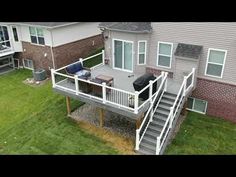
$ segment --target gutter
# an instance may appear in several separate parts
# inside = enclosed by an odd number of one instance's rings
[[[136,31],[124,30],[111,28],[100,26],[99,25],[100,30],[101,28],[104,29],[112,31],[125,32],[134,33],[138,34],[147,33],[152,33],[151,29],[149,32],[148,30],[142,31]]]

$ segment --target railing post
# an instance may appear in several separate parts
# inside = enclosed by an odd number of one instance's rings
[[[174,107],[171,107],[170,110],[170,117],[171,115],[170,120],[169,128],[172,128],[172,125],[174,117],[174,115],[173,117],[174,113],[173,110],[174,112]]]
[[[83,58],[80,58],[79,61],[79,63],[80,61],[83,67]]]
[[[76,95],[79,95],[79,88],[78,75],[75,75],[74,77],[75,83]]]
[[[137,114],[138,112],[138,105],[139,99],[138,101],[139,97],[138,99],[139,95],[139,92],[137,91],[135,91],[134,105],[134,113]]]
[[[166,92],[167,90],[167,78],[165,81],[164,91]],[[164,78],[166,78],[168,74],[168,72],[165,72],[164,74]]]
[[[193,68],[192,69],[192,74],[193,72],[192,76],[192,80],[191,87],[194,87],[195,85],[195,70],[197,69]]]
[[[150,102],[152,102],[153,88],[153,81],[151,79],[149,82],[149,96]]]
[[[157,137],[156,150],[156,155],[159,155],[160,151],[160,145],[161,141],[160,143],[160,137]]]
[[[135,146],[135,150],[139,150],[139,144],[140,134],[139,136],[140,130],[138,129],[136,129],[136,139]]]
[[[54,89],[56,85],[55,80],[55,70],[53,69],[51,69],[51,75],[52,85]]]
[[[104,81],[102,84],[102,93],[103,99],[103,103],[106,103],[106,83]]]
[[[102,51],[102,60],[104,66],[105,64],[105,53],[103,49]]]
[[[184,76],[184,83],[183,92],[183,96],[187,95],[186,94],[186,90],[187,80],[187,76]]]

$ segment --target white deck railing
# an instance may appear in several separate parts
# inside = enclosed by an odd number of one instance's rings
[[[185,76],[183,81],[176,98],[174,103],[172,107],[170,108],[170,112],[162,130],[160,134],[157,138],[156,149],[156,153],[157,155],[161,153],[160,152],[163,146],[169,132],[173,125],[173,123],[177,116],[176,116],[178,112],[181,108],[181,104],[185,98],[186,94],[187,96],[193,87],[194,87],[195,83],[195,68],[193,68],[191,73],[187,76]]]
[[[162,72],[162,74],[155,80],[150,82],[150,86],[149,89],[150,89],[149,93],[152,93],[152,86],[156,81],[161,80],[161,82],[157,90],[154,94],[155,95],[151,96],[149,94],[149,98],[148,101],[150,101],[150,106],[143,120],[141,125],[140,125],[139,129],[136,129],[136,140],[135,149],[138,150],[139,150],[139,146],[147,129],[147,128],[152,120],[153,115],[156,109],[157,108],[160,101],[159,97],[160,98],[161,98],[163,94],[166,90],[167,84],[167,74],[166,72]],[[142,89],[141,92],[143,91]]]
[[[64,73],[62,73],[67,67],[79,62],[83,62],[93,58],[97,56],[102,55],[102,63],[92,67],[91,70],[97,67],[105,64],[104,49],[102,52],[95,55],[89,57],[76,62],[55,70],[51,68],[51,72],[52,82],[53,88],[57,88],[73,93],[71,94],[81,95],[91,99],[94,99],[105,104],[109,104],[132,112],[138,114],[147,104],[151,103],[151,101],[155,96],[157,94],[158,90],[153,94],[153,86],[158,86],[158,82],[163,81],[164,74],[160,75],[159,77],[154,80],[149,82],[149,83],[145,88],[140,91],[135,91],[134,93],[120,89],[112,87],[103,83],[99,84],[91,81],[78,78],[76,75],[72,76]],[[93,88],[100,89],[100,95],[97,95],[92,92],[90,93],[86,92],[81,89],[85,83],[89,85]],[[149,97],[142,102],[139,98],[140,94],[141,94],[148,89],[149,91]],[[58,80],[59,77],[59,82]]]

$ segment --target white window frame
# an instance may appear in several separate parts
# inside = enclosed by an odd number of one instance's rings
[[[23,59],[23,67],[30,70],[34,70],[34,67],[33,60],[29,59]],[[25,66],[25,60],[30,61],[32,61],[33,68],[32,68]]]
[[[137,65],[146,65],[146,61],[147,51],[147,40],[139,40],[138,43],[138,49],[137,56],[138,54],[137,59]],[[145,43],[145,52],[141,52],[141,53],[139,51],[140,47],[140,43],[143,42]],[[139,56],[141,54],[144,54],[144,63],[140,63]]]
[[[185,109],[191,111],[196,112],[202,114],[206,114],[207,109],[208,105],[208,101],[196,98],[192,97],[188,97],[193,99],[193,102],[192,109],[188,108]],[[204,112],[201,112],[193,109],[195,102],[195,100],[205,101],[206,103],[205,109]]]
[[[5,35],[3,35],[4,41],[0,41],[0,43],[3,43],[10,42],[10,47],[6,46],[9,48],[11,48],[12,45],[10,39],[10,35],[8,26],[4,25],[0,25],[0,27],[2,30],[3,32],[3,27],[6,27],[7,29],[7,31],[9,39],[7,40],[5,39]]]
[[[112,50],[113,56],[112,54],[113,58],[112,61],[113,65],[113,69],[116,69],[122,71],[133,73],[134,59],[134,43],[135,42],[126,40],[114,38],[112,40]],[[132,70],[123,69],[124,67],[123,68],[124,62],[124,48],[122,51],[122,69],[115,67],[115,49],[114,47],[115,41],[121,41],[122,43],[123,48],[122,46],[123,49],[124,47],[124,42],[131,43],[132,43]]]
[[[210,77],[221,78],[223,77],[223,75],[225,64],[227,54],[227,50],[217,49],[213,48],[209,48],[208,50],[207,59],[205,70],[205,75]],[[212,51],[216,51],[225,52],[224,60],[223,64],[216,63],[212,62],[210,62],[209,61],[210,52]],[[208,65],[209,63],[212,64],[218,65],[222,66],[222,69],[221,76],[216,76],[208,74],[207,75],[207,71]]]
[[[157,50],[157,66],[159,67],[171,69],[172,63],[172,59],[173,47],[173,43],[167,42],[158,41]],[[159,54],[159,48],[160,44],[166,44],[171,45],[171,54],[169,55]],[[170,66],[169,67],[165,66],[159,65],[159,56],[171,57],[170,58]]]
[[[31,44],[45,46],[45,40],[44,31],[43,28],[36,27],[32,26],[29,27],[30,38]],[[41,29],[43,30],[43,36],[39,36],[38,35],[37,30],[38,29],[36,28]],[[39,44],[38,37],[39,37],[43,38],[42,37],[44,38],[44,44]],[[35,36],[36,38],[37,43],[33,43],[31,39],[31,36]],[[35,32],[36,35],[31,35],[30,30],[30,28],[34,28]]]
[[[14,41],[15,42],[20,42],[18,32],[18,28],[16,26],[12,26],[11,28]],[[16,30],[16,34],[17,34],[18,41],[15,40],[14,32],[13,28],[17,29]]]

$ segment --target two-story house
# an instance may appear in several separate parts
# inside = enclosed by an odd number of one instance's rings
[[[99,23],[95,22],[10,22],[6,23],[0,22],[0,70],[3,72],[15,67],[17,65],[23,66],[25,68],[33,70],[36,69],[45,69],[49,72],[50,68],[58,68],[75,61],[80,57],[83,57],[93,50],[103,46],[103,42],[101,32],[98,28]]]
[[[103,63],[97,67],[92,71],[92,75],[93,80],[85,80],[75,77],[68,77],[61,72],[63,68],[56,71],[52,70],[52,76],[60,75],[64,76],[64,80],[58,81],[53,80],[53,87],[55,91],[70,97],[84,101],[110,111],[127,116],[134,120],[140,121],[136,131],[136,142],[135,149],[140,152],[146,154],[160,154],[164,151],[167,140],[173,129],[181,111],[185,104],[188,110],[223,118],[236,122],[236,59],[236,45],[235,41],[236,35],[236,23],[225,23],[209,22],[205,23],[185,22],[151,22],[103,22],[99,26],[103,32],[105,48],[103,54]],[[153,73],[157,79],[150,80],[148,85],[139,91],[133,87],[133,81],[146,73]],[[90,92],[85,92],[81,88],[83,82],[94,88],[99,86],[102,93],[98,96],[93,90]],[[141,100],[140,96],[146,91],[149,91],[147,98]],[[113,80],[113,84],[109,86],[109,80]],[[71,84],[67,79],[74,80]]]

